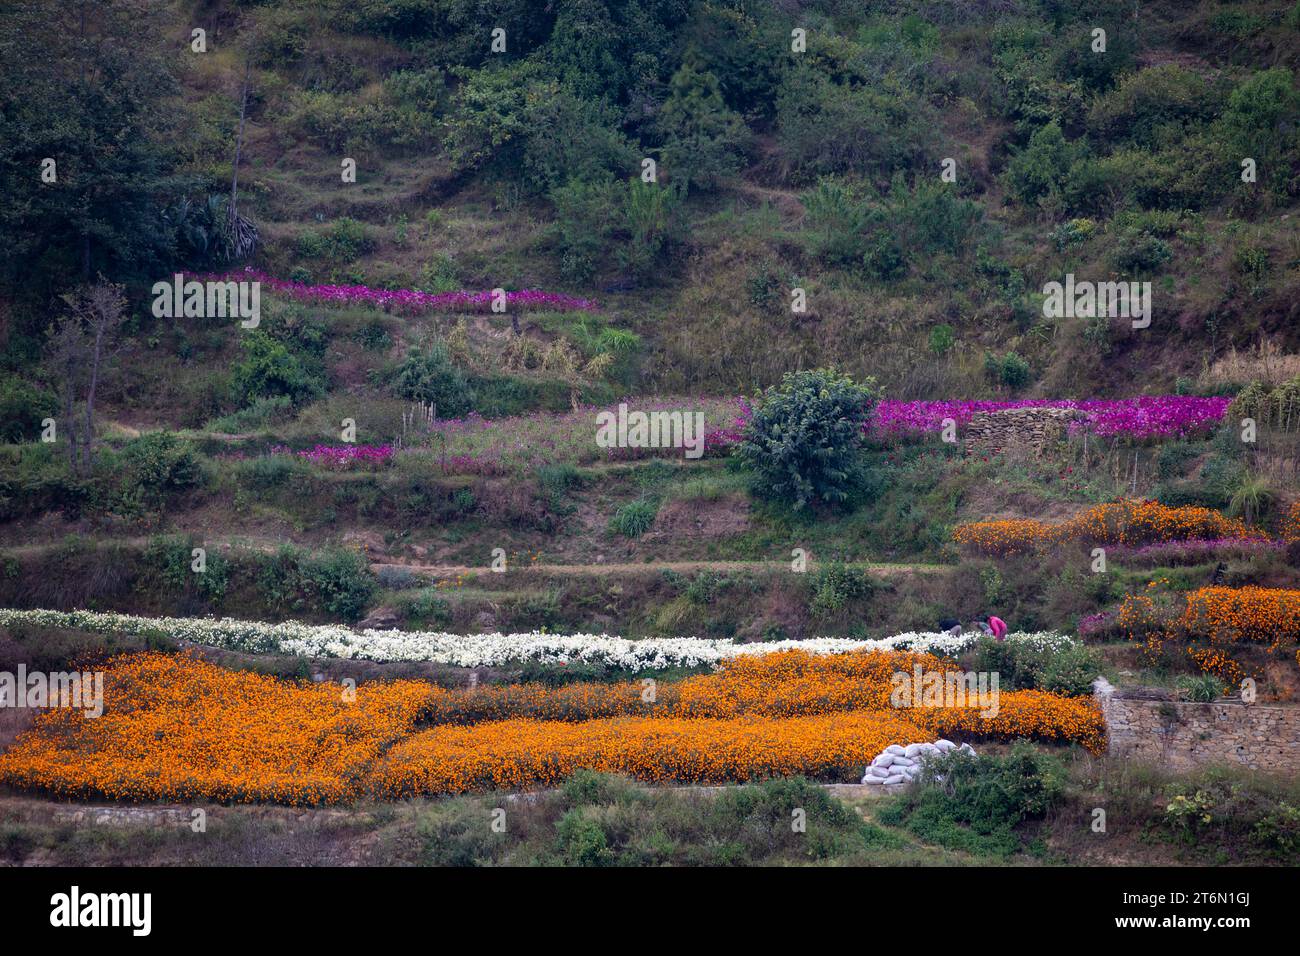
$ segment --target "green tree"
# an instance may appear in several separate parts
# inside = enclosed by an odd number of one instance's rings
[[[723,100],[717,78],[710,72],[698,70],[689,60],[681,66],[671,80],[669,97],[662,107],[656,124],[663,141],[663,156],[670,179],[688,184],[689,188],[709,190],[716,187],[719,180],[740,170],[743,166],[749,139],[748,129],[739,115],[728,108]]]
[[[146,39],[170,35],[159,19],[164,8],[147,0],[33,0],[0,5],[0,59],[5,65],[5,82],[0,88],[0,178],[7,184],[0,192],[0,231],[7,237],[1,276],[31,286],[34,275],[53,285],[70,273],[88,283],[98,271],[112,277],[140,271],[169,259],[173,240],[161,211],[185,189],[173,176],[175,151],[168,133],[174,113],[168,107],[177,88],[171,67],[181,47]],[[41,179],[45,160],[54,160],[54,182]]]
[[[864,440],[863,427],[880,395],[873,378],[857,384],[847,376],[830,369],[786,373],[780,386],[769,388],[744,431],[737,453],[753,474],[756,495],[785,503],[797,510],[822,505],[839,505],[847,502],[860,476],[860,454]]]
[[[1053,121],[1034,132],[1025,148],[1013,156],[1008,166],[1007,179],[1011,191],[1021,202],[1030,204],[1061,190],[1070,167],[1079,151],[1066,140],[1058,123]]]

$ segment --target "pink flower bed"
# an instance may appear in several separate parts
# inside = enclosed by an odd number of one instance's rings
[[[1084,430],[1103,437],[1122,436],[1135,438],[1180,437],[1209,432],[1223,420],[1231,400],[1225,397],[1161,396],[1140,396],[1135,398],[1110,400],[937,401],[881,401],[876,408],[868,430],[878,435],[910,436],[940,431],[944,420],[951,417],[959,427],[969,422],[975,414],[1013,408],[1046,407],[1078,409],[1086,415],[1086,420],[1070,425],[1073,432]]]
[[[391,445],[367,446],[349,445],[337,446],[318,445],[309,450],[294,453],[320,466],[343,469],[357,465],[384,465],[391,461],[395,451]],[[272,453],[284,453],[288,450],[278,446],[272,449]]]
[[[323,304],[364,305],[409,315],[433,311],[489,311],[493,294],[489,291],[474,292],[462,291],[435,294],[416,290],[396,290],[374,289],[361,285],[312,285],[280,279],[249,267],[219,275],[197,277],[222,281],[256,281],[266,288],[299,301]],[[505,292],[506,304],[522,310],[595,311],[600,307],[590,300],[540,290],[526,289]]]

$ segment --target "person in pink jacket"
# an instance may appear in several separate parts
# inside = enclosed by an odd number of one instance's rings
[[[994,637],[999,641],[1004,640],[1008,630],[1006,623],[996,616],[989,616],[988,623]]]

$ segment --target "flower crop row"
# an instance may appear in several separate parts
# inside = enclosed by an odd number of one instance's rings
[[[321,304],[364,305],[408,315],[420,314],[431,311],[488,311],[494,302],[491,291],[434,293],[412,290],[376,289],[361,285],[307,284],[280,279],[249,267],[222,275],[201,278],[212,278],[218,281],[255,281],[269,289],[296,300]],[[507,307],[528,310],[563,311],[596,311],[599,307],[590,300],[556,293],[528,289],[504,292]]]
[[[643,780],[716,783],[782,775],[840,778],[853,775],[889,744],[941,735],[1013,737],[1034,736],[1044,740],[1077,741],[1097,753],[1105,747],[1104,717],[1092,704],[1031,691],[1001,695],[1002,708],[994,718],[982,717],[977,708],[937,708],[898,710],[857,710],[811,716],[714,718],[614,717],[576,723],[514,719],[465,726],[445,725],[422,731],[391,749],[375,772],[378,791],[388,797],[441,794],[493,787],[518,788],[553,784],[579,769],[627,774]]]
[[[729,718],[750,715],[773,717],[809,716],[854,710],[891,710],[894,674],[912,674],[915,668],[941,674],[953,669],[950,663],[930,654],[872,651],[826,656],[794,651],[760,657],[739,658],[721,663],[717,672],[669,682],[574,683],[556,687],[536,683],[480,686],[470,689],[436,689],[425,716],[434,723],[469,723],[523,717],[548,720],[575,721],[622,716],[656,716],[690,718]],[[1000,691],[999,701],[1005,715],[1000,723],[979,716],[979,708],[939,708],[950,715],[910,719],[939,731],[961,729],[967,735],[1010,737],[1019,735],[1085,741],[1097,730],[1088,715],[1094,713],[1088,703],[1030,691]]]
[[[777,774],[853,776],[887,744],[941,735],[1074,741],[1096,751],[1105,740],[1101,714],[1092,703],[1034,691],[1001,692],[995,715],[981,713],[984,706],[893,707],[893,675],[921,670],[943,673],[948,665],[933,656],[876,651],[828,657],[792,652],[727,662],[718,673],[657,685],[647,700],[645,684],[508,687],[449,691],[411,680],[346,690],[338,685],[299,685],[245,672],[226,671],[187,655],[146,654],[114,660],[107,669],[103,716],[90,718],[77,708],[48,710],[0,759],[0,780],[13,786],[84,798],[262,800],[294,804],[329,803],[369,793],[391,796],[549,784],[580,768],[626,773],[648,780],[705,781],[741,780]],[[414,731],[420,720],[438,722],[431,730]]]
[[[201,798],[237,802],[268,801],[297,805],[333,802],[354,795],[359,782],[388,744],[410,733],[417,715],[428,703],[428,684],[399,682],[357,687],[354,701],[345,701],[341,686],[297,685],[250,673],[228,671],[193,658],[150,653],[119,659],[105,671],[104,715],[88,719],[80,709],[57,708],[46,711],[6,754],[0,755],[0,779],[12,786],[37,789],[65,796],[136,800]]]
[[[1185,646],[1188,653],[1203,671],[1214,674],[1230,684],[1236,684],[1248,671],[1229,653],[1234,646],[1261,646],[1269,653],[1294,653],[1300,664],[1300,590],[1251,586],[1241,587],[1207,586],[1185,594],[1181,609],[1151,594],[1128,595],[1119,609],[1117,624],[1134,640],[1144,641],[1148,654],[1157,655],[1169,643]],[[1253,669],[1249,676],[1260,676]]]
[[[1172,638],[1187,641],[1204,641],[1217,645],[1240,643],[1263,645],[1275,650],[1283,646],[1300,646],[1300,590],[1283,588],[1206,586],[1187,593],[1181,609],[1166,609],[1149,595],[1128,595],[1119,610],[1119,623],[1132,637],[1143,637],[1154,631],[1160,631]]]
[[[1167,395],[1113,400],[926,401],[883,401],[878,404],[868,428],[873,434],[906,436],[940,433],[946,419],[952,419],[959,428],[968,423],[975,414],[1030,407],[1077,409],[1085,415],[1084,420],[1071,425],[1071,431],[1084,430],[1103,437],[1121,436],[1139,438],[1183,437],[1210,432],[1224,419],[1230,402],[1228,398]]]
[[[958,525],[953,532],[953,541],[982,553],[995,556],[1027,554],[1065,543],[1138,547],[1154,543],[1195,540],[1265,540],[1263,533],[1236,519],[1229,518],[1214,510],[1195,506],[1169,507],[1153,501],[1128,500],[1094,506],[1063,522],[1051,523],[1030,519],[1010,519],[976,522]]]
[[[712,665],[731,658],[763,655],[794,649],[826,655],[868,650],[911,650],[955,655],[973,644],[973,636],[952,637],[945,633],[911,632],[877,640],[830,638],[739,644],[723,639],[675,637],[632,640],[608,635],[531,633],[517,634],[455,634],[425,631],[355,630],[339,625],[310,625],[291,621],[275,624],[231,619],[150,617],[104,612],[0,609],[0,626],[26,625],[65,628],[101,633],[147,634],[161,631],[178,640],[249,653],[279,653],[322,658],[364,659],[383,662],[424,661],[463,667],[499,666],[526,661],[559,665],[580,662],[634,670],[647,670]],[[1009,639],[1053,644],[1070,640],[1051,632],[1010,635]]]
[[[337,446],[317,445],[311,449],[297,452],[297,456],[304,458],[316,464],[335,469],[343,469],[357,465],[384,465],[391,461],[395,449],[389,444],[375,446],[363,445],[349,445]],[[273,448],[273,454],[285,449]]]
[[[1289,543],[1300,542],[1300,500],[1297,500],[1292,506],[1282,524],[1281,533],[1282,539]]]
[[[622,717],[574,723],[517,719],[464,726],[439,726],[416,734],[391,749],[375,771],[375,785],[381,795],[393,798],[452,793],[491,788],[517,789],[555,784],[580,769],[626,774],[650,782],[720,783],[786,775],[845,778],[853,776],[890,743],[920,739],[924,732],[901,716],[875,711],[859,711],[810,717],[709,719]]]

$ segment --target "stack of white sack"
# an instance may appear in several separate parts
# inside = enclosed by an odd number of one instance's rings
[[[968,744],[958,745],[946,739],[940,739],[933,743],[915,743],[904,746],[895,744],[888,747],[873,760],[861,782],[865,784],[880,785],[902,784],[914,780],[922,769],[922,765],[927,758],[955,750],[975,756],[975,750]]]

